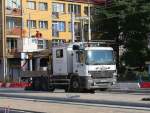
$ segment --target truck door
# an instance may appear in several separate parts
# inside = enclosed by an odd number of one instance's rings
[[[73,60],[74,64],[74,70],[73,68],[74,72],[74,73],[78,74],[80,76],[85,76],[85,56],[83,51],[76,51],[74,57],[74,62]]]
[[[53,51],[53,75],[66,75],[67,73],[67,52],[65,47],[63,48],[64,47],[60,48],[54,48]]]

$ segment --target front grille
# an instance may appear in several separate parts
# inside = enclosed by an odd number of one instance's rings
[[[92,78],[94,79],[101,78],[112,78],[113,76],[114,71],[89,71],[89,73],[90,73]]]

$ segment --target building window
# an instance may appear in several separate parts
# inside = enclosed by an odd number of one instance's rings
[[[65,22],[59,21],[53,21],[52,25],[54,29],[60,32],[64,32],[65,30]]]
[[[75,22],[74,25],[74,30],[76,31],[80,31],[80,23],[79,22]],[[72,25],[70,21],[68,24],[68,31],[71,32],[72,30]]]
[[[57,50],[56,51],[56,58],[63,58],[63,49],[59,49]]]
[[[53,21],[52,26],[52,36],[57,37],[59,37],[59,32],[64,32],[66,28],[65,27],[65,22],[59,21]]]
[[[37,44],[38,48],[39,49],[44,49],[44,41],[42,40],[38,40],[38,46]]]
[[[65,4],[61,3],[52,3],[52,12],[65,12]]]
[[[5,20],[8,21],[6,23],[7,25],[7,29],[12,29],[18,27],[22,28],[21,27],[21,23],[22,25],[21,20],[21,19],[9,17]]]
[[[46,29],[48,29],[48,21],[39,21],[39,28]]]
[[[27,20],[27,27],[30,28],[36,28],[36,21],[34,20]]]
[[[8,38],[7,41],[7,52],[10,53],[16,53],[17,51],[17,40],[12,38]]]
[[[80,5],[70,4],[68,6],[68,11],[69,13],[73,13],[77,15],[80,15],[81,13],[81,6]]]
[[[12,38],[8,38],[7,41],[7,46],[10,50],[11,49],[17,48],[17,40]]]
[[[21,0],[7,0],[6,4],[7,6],[7,8],[21,8]]]
[[[47,11],[48,9],[48,4],[43,2],[40,2],[39,5],[39,10],[43,11]]]
[[[31,9],[35,10],[36,8],[36,2],[34,1],[28,1],[28,8]]]
[[[84,14],[88,15],[88,7],[84,7]]]
[[[15,21],[10,19],[7,21],[7,25],[8,29],[11,29],[15,27]]]

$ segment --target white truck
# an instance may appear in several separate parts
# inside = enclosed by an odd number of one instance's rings
[[[97,89],[104,90],[108,88],[108,87],[116,82],[116,75],[117,75],[116,71],[115,56],[114,58],[113,48],[109,47],[101,47],[101,44],[97,43],[84,43],[80,42],[82,43],[77,43],[66,45],[59,45],[55,46],[52,48],[53,68],[52,80],[54,85],[54,87],[60,83],[65,85],[66,84],[68,90],[76,91],[85,90],[83,89],[93,90]],[[61,80],[62,78],[62,82],[60,82]]]
[[[82,42],[74,42],[76,43],[68,44],[63,43],[59,44],[54,44],[52,48],[51,55],[51,62],[49,62],[48,69],[48,76],[37,76],[37,74],[34,76],[30,77],[32,80],[32,88],[38,88],[36,87],[44,88],[53,92],[55,88],[62,88],[66,90],[64,91],[70,91],[77,92],[89,90],[89,91],[102,90],[106,90],[110,86],[116,82],[117,73],[114,52],[112,47],[109,47],[103,46],[103,43],[97,42],[86,42],[88,43]]]

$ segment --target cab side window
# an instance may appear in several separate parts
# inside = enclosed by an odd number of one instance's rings
[[[84,53],[82,52],[78,52],[76,53],[77,55],[77,62],[80,63],[84,63],[85,59]]]
[[[63,49],[59,49],[57,50],[56,51],[56,58],[63,58]]]

